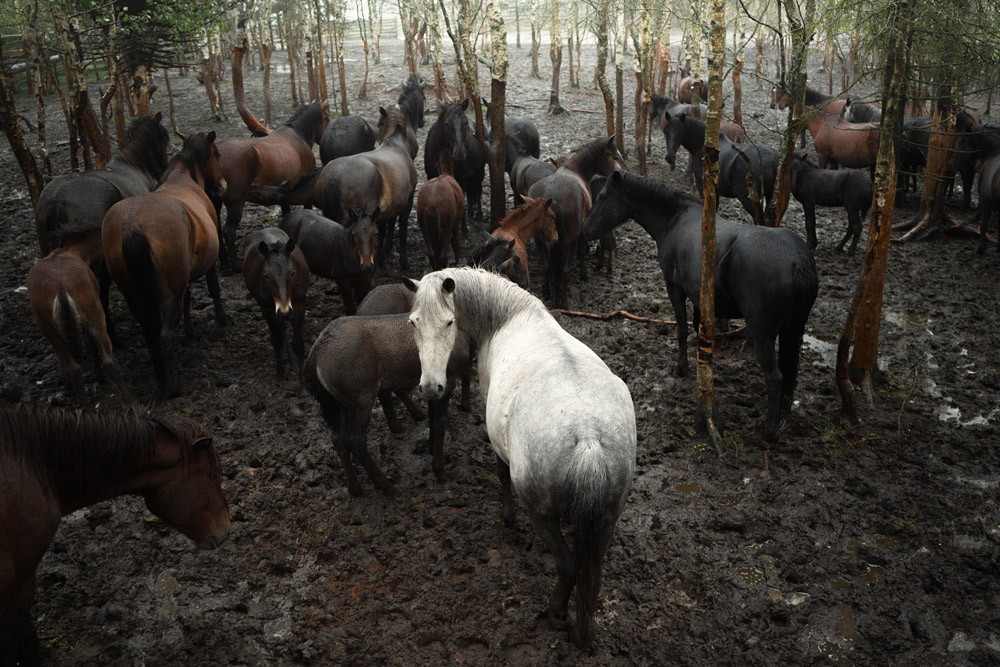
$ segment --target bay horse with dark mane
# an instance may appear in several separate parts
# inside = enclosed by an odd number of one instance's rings
[[[143,496],[147,508],[171,527],[186,535],[201,549],[215,548],[226,539],[230,521],[218,456],[204,427],[192,420],[154,415],[140,409],[66,410],[7,404],[0,406],[0,536],[0,620],[0,665],[41,665],[38,639],[29,614],[34,595],[36,569],[56,534],[61,518],[79,509],[123,494]],[[107,542],[101,548],[117,548]]]
[[[191,336],[189,283],[204,275],[214,303],[216,319],[220,326],[225,324],[216,262],[219,252],[218,224],[213,199],[222,196],[226,188],[213,132],[188,136],[181,151],[171,162],[155,191],[117,203],[108,213],[103,222],[102,243],[108,270],[124,296],[129,308],[139,323],[150,352],[159,394],[175,396],[180,393],[174,370],[173,350],[178,326],[183,311],[186,336]]]
[[[267,193],[282,183],[293,188],[301,178],[313,172],[316,163],[312,145],[320,141],[328,125],[327,102],[309,104],[297,110],[285,124],[264,137],[244,138],[220,138],[217,144],[223,176],[228,184],[225,194],[220,198],[227,211],[221,242],[220,255],[223,265],[231,264],[233,270],[239,272],[242,256],[236,250],[236,232],[242,216],[244,206],[248,202],[270,205],[280,203]],[[284,205],[282,213],[288,213]]]
[[[799,357],[805,326],[818,291],[818,280],[812,252],[801,237],[786,229],[743,224],[716,219],[717,260],[715,302],[716,318],[744,318],[758,361],[764,372],[767,391],[767,414],[764,425],[764,438],[771,442],[777,441],[781,416],[790,411],[797,377]],[[693,302],[693,327],[698,330],[701,277],[701,200],[647,177],[613,173],[589,213],[586,223],[587,238],[594,239],[632,218],[650,234],[657,244],[659,261],[677,322],[678,350],[677,374],[682,377],[688,371],[686,300]],[[775,339],[778,343],[778,355],[775,359]]]
[[[467,214],[471,217],[482,218],[482,194],[486,160],[484,148],[476,137],[469,120],[465,113],[469,105],[469,99],[459,103],[444,104],[438,101],[439,115],[429,130],[424,147],[424,162],[426,177],[430,179],[440,175],[439,163],[443,156],[452,167],[465,195]]]
[[[552,200],[525,198],[525,203],[509,213],[489,236],[485,244],[475,251],[470,264],[478,267],[498,271],[523,288],[528,289],[530,281],[530,273],[528,267],[527,243],[533,238],[543,245],[548,245],[557,241],[558,235],[555,225],[555,214],[551,206]]]
[[[102,168],[57,176],[43,188],[35,208],[36,231],[42,255],[46,255],[65,240],[79,234],[100,229],[104,216],[113,205],[122,199],[151,191],[156,185],[168,162],[169,134],[161,124],[162,114],[158,113],[154,116],[142,116],[132,121],[126,132],[126,145]]]
[[[548,246],[545,281],[543,289],[544,299],[554,298],[557,307],[564,308],[568,305],[566,278],[568,258],[572,249],[576,249],[579,260],[581,279],[586,279],[585,259],[587,246],[582,234],[583,224],[592,202],[589,186],[590,179],[596,174],[610,175],[617,167],[626,168],[612,136],[591,141],[579,149],[551,175],[533,184],[528,193],[532,198],[550,199],[554,211],[558,240]]]

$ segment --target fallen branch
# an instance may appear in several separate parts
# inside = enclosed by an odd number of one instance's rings
[[[591,313],[561,309],[550,309],[550,312],[592,319],[607,321],[619,317],[641,322],[657,324],[676,325],[676,321],[663,320],[638,316],[623,310],[616,310],[605,314]]]
[[[564,109],[571,112],[587,113],[592,114],[603,115],[606,111],[598,111],[585,109],[573,108],[568,108],[568,107]]]

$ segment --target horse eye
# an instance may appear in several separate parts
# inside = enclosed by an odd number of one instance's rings
[[[454,322],[453,318],[452,320],[449,320],[445,326],[445,328],[451,327]]]
[[[411,318],[407,321],[414,327],[416,327],[416,323],[415,319]]]

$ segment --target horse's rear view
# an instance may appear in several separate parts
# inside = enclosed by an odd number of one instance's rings
[[[592,350],[562,329],[539,299],[498,275],[478,269],[456,268],[430,273],[420,281],[410,318],[415,328],[421,364],[421,389],[428,398],[439,398],[447,388],[446,363],[459,329],[474,337],[479,347],[479,374],[489,436],[498,461],[505,523],[513,523],[512,484],[534,527],[556,558],[558,580],[549,597],[548,615],[555,620],[566,620],[571,590],[577,589],[576,623],[570,635],[582,649],[591,644],[603,560],[632,482],[636,455],[636,426],[633,402],[627,387]],[[574,546],[571,551],[560,526],[568,526]]]

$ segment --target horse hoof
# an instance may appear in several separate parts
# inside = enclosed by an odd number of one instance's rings
[[[354,497],[364,497],[365,493],[362,487],[358,484],[354,485],[348,484],[348,490],[349,494]]]
[[[400,495],[400,491],[392,484],[388,484],[382,489],[386,496],[392,499],[396,498]]]

